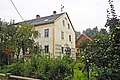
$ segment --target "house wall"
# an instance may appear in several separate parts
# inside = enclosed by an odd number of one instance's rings
[[[71,49],[72,53],[71,57],[76,58],[75,51],[75,33],[69,20],[66,14],[65,14],[61,16],[53,23],[49,24],[48,24],[37,26],[34,28],[42,35],[36,39],[34,40],[37,42],[44,48],[45,45],[49,45],[49,50],[52,56],[53,58],[53,56],[56,57],[65,55],[65,51],[63,54],[62,51],[61,47],[64,47],[65,48],[66,43]],[[49,37],[47,38],[44,37],[44,31],[45,29],[49,29]],[[61,31],[65,32],[64,33],[64,39],[61,39]],[[66,21],[65,22],[65,26],[63,26],[62,20]],[[69,35],[71,35],[71,41],[69,41]],[[68,29],[68,24],[70,25],[70,29]]]
[[[76,48],[78,48],[79,44],[82,40],[86,39],[86,37],[84,36],[80,36],[82,37],[78,39],[76,43]]]
[[[49,51],[51,54],[52,56],[53,50],[53,25],[51,24],[47,24],[45,25],[36,26],[35,28],[39,33],[40,34],[38,38],[34,40],[37,42],[41,45],[42,45],[43,50],[45,45],[49,45]],[[44,34],[45,36],[45,31],[43,30],[48,29],[49,29],[49,37],[45,37]]]
[[[78,48],[80,42],[84,40],[85,39],[89,39],[87,40],[91,41],[93,40],[89,37],[83,34],[77,39],[79,40],[76,40],[76,48]]]
[[[74,55],[75,51],[75,33],[72,27],[72,25],[71,25],[69,20],[66,14],[63,15],[55,21],[54,25],[55,27],[55,44],[56,50],[55,48],[56,52],[55,50],[56,54],[56,56],[63,55],[65,54],[62,54],[61,46],[62,47],[67,47],[65,45],[67,44],[71,49],[71,50],[73,54],[73,55],[70,56],[76,56]],[[61,31],[64,32],[64,39],[61,39]],[[62,23],[63,19],[65,22],[65,26],[63,26],[63,21]],[[71,35],[71,41],[69,41],[69,35]],[[68,23],[70,27],[70,29],[68,29],[68,28]]]

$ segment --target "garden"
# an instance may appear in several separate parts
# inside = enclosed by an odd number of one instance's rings
[[[92,30],[92,35],[87,35],[92,38],[93,41],[89,42],[90,41],[85,39],[81,42],[80,43],[79,47],[80,51],[79,56],[76,60],[72,59],[69,55],[66,55],[62,57],[60,56],[57,58],[51,58],[50,53],[46,55],[44,51],[39,44],[35,43],[34,38],[37,38],[39,35],[38,31],[36,31],[33,27],[28,24],[23,23],[18,25],[19,24],[12,24],[2,21],[0,21],[0,73],[10,73],[13,75],[27,77],[44,80],[120,80],[120,20],[116,14],[114,9],[114,5],[112,4],[113,0],[109,0],[110,8],[111,9],[107,11],[107,21],[105,27],[109,27],[109,32],[107,33],[103,28],[101,32],[94,28],[93,32]],[[5,78],[0,76],[0,80]],[[24,54],[28,53],[27,54],[27,55]],[[22,52],[22,57],[21,55]]]

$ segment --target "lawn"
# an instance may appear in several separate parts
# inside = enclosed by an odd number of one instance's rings
[[[73,80],[88,80],[87,76],[87,73],[82,73],[82,71],[77,69],[74,69],[74,76]],[[96,78],[91,76],[90,74],[90,79],[89,80],[96,80]]]

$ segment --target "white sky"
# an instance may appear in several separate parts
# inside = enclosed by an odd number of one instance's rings
[[[57,13],[60,13],[61,4],[65,6],[63,10],[63,12],[67,12],[69,16],[76,31],[82,31],[88,28],[95,28],[93,27],[98,26],[99,30],[100,28],[104,28],[104,25],[106,21],[106,15],[107,17],[106,9],[110,7],[109,6],[108,0],[12,0],[21,14],[24,19],[27,20],[34,19],[36,14],[38,14],[42,17],[45,16],[52,15],[53,11],[57,11]],[[14,8],[10,0],[1,0],[0,3],[0,18],[5,19],[5,21],[9,22],[12,18],[13,20],[14,18],[15,22],[21,22],[22,20]],[[120,0],[114,0],[115,9],[118,16],[119,15],[120,17]]]

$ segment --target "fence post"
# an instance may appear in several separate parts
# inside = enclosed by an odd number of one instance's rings
[[[11,73],[6,73],[5,76],[5,80],[9,80],[9,77]]]

